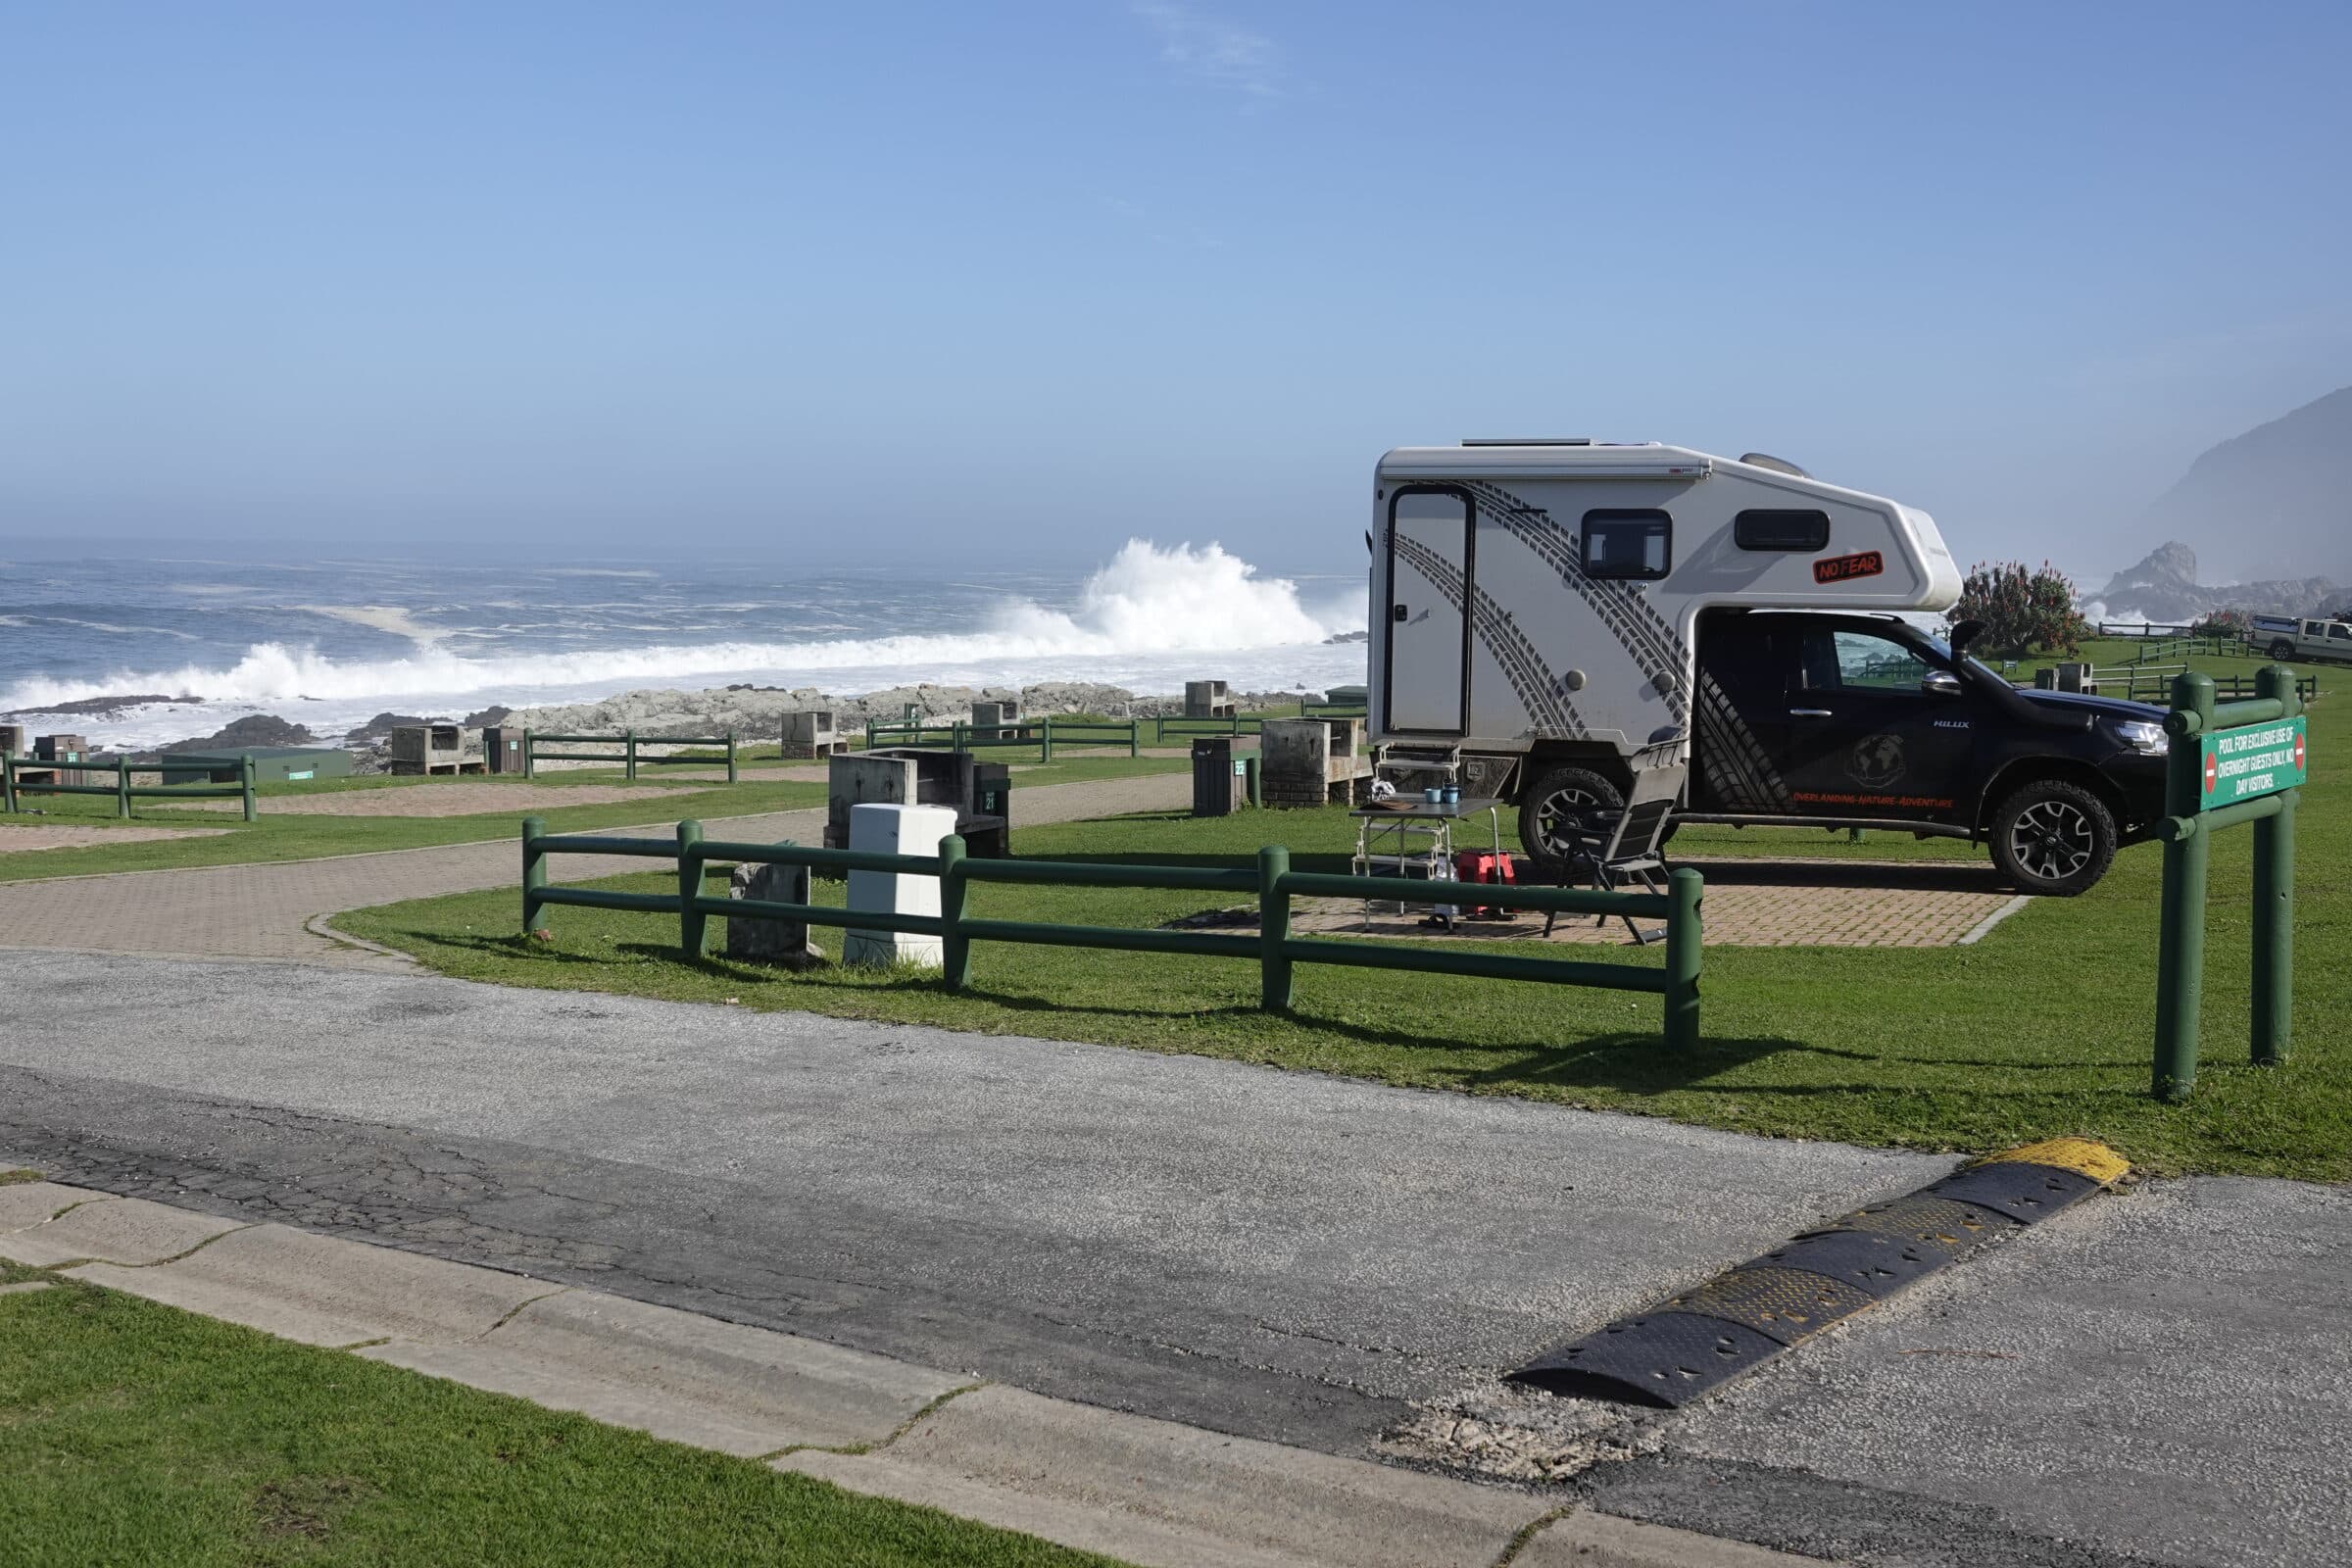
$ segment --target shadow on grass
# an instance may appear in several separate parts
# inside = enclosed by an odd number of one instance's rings
[[[1199,1046],[1246,1044],[1249,1054],[1274,1060],[1333,1045],[1391,1053],[1425,1080],[1471,1093],[1529,1094],[1572,1100],[1591,1095],[1642,1098],[1690,1093],[1786,1103],[1916,1091],[1920,1071],[1976,1074],[1989,1068],[2019,1076],[2008,1088],[1971,1082],[1967,1092],[1978,1101],[2011,1104],[2043,1100],[2134,1102],[2141,1096],[2136,1058],[2069,1061],[1996,1060],[1978,1057],[1903,1058],[1880,1081],[1849,1070],[1885,1060],[1883,1054],[1773,1036],[1706,1037],[1690,1053],[1676,1053],[1655,1030],[1603,1030],[1554,1043],[1445,1038],[1423,1030],[1322,1015],[1306,1006],[1273,1018],[1249,1002],[1202,1005],[1199,999],[1172,995],[1162,1006],[1068,1000],[975,985],[954,1000],[932,972],[850,973],[833,964],[801,973],[710,956],[687,966],[672,944],[625,941],[596,953],[568,952],[513,935],[408,933],[414,945],[493,959],[527,959],[567,975],[624,960],[633,974],[695,973],[772,1003],[790,991],[808,1000],[898,996],[983,1004],[1000,1019],[1039,1018],[1036,1033],[1069,1038],[1069,1027],[1086,1019],[1185,1026],[1152,1042],[1182,1051],[1197,1026]],[[1760,1081],[1743,1070],[1771,1058],[1840,1062],[1850,1069],[1813,1082]],[[2089,1073],[2091,1080],[2062,1092],[2039,1086],[2039,1074]],[[1328,1066],[1304,1054],[1291,1065]],[[2096,1079],[2110,1071],[2123,1074],[2110,1084]]]

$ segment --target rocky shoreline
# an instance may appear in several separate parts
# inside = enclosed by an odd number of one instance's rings
[[[784,688],[742,685],[693,692],[670,689],[638,690],[591,703],[521,710],[510,721],[547,730],[597,732],[632,729],[647,737],[709,735],[732,729],[748,740],[775,737],[783,712],[811,709],[830,710],[841,731],[860,730],[868,717],[898,719],[911,709],[917,717],[945,721],[969,717],[974,702],[1018,699],[1025,715],[1087,713],[1120,717],[1149,717],[1183,712],[1182,695],[1142,695],[1114,685],[1084,682],[1045,682],[1024,687],[917,684],[850,697],[831,696],[814,687]],[[1320,692],[1293,691],[1232,694],[1242,708],[1277,708],[1323,696]]]
[[[908,713],[942,723],[970,717],[974,702],[1017,699],[1025,715],[1088,714],[1146,718],[1183,712],[1182,695],[1150,695],[1103,683],[1055,681],[1021,687],[916,684],[846,698],[811,687],[788,688],[741,685],[696,691],[660,688],[639,689],[589,703],[513,710],[495,706],[459,716],[383,712],[333,742],[270,713],[247,715],[217,732],[136,752],[133,758],[147,761],[164,752],[261,746],[337,745],[352,753],[357,775],[389,771],[389,731],[400,725],[458,722],[471,727],[507,722],[554,732],[612,733],[634,729],[641,738],[705,737],[733,729],[747,746],[778,740],[782,713],[808,709],[830,710],[842,734],[860,732],[868,717],[898,719]],[[1324,696],[1319,691],[1233,692],[1241,709],[1276,710]],[[91,700],[74,707],[42,711],[105,714],[136,703],[167,701],[145,697]],[[167,699],[198,706],[196,699]]]

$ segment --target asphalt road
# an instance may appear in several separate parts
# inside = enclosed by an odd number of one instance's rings
[[[0,979],[24,1029],[0,1039],[0,1154],[93,1187],[370,1239],[810,1335],[1087,1401],[1344,1453],[1481,1396],[1498,1370],[1846,1208],[1931,1181],[1950,1159],[1744,1138],[1630,1117],[1381,1087],[1196,1057],[291,965],[6,952]],[[1602,1459],[1571,1485],[1611,1511],[1881,1564],[2312,1563],[2352,1558],[2340,1462],[2351,1449],[2344,1300],[2352,1282],[2352,1204],[2341,1192],[2283,1183],[2189,1182],[2090,1202],[1808,1348],[1701,1410],[1660,1419],[1562,1406],[1526,1419],[1603,1428],[1637,1456]]]

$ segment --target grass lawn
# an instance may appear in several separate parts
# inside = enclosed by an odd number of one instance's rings
[[[923,1509],[856,1495],[827,1485],[332,1351],[304,1347],[133,1298],[73,1283],[0,1298],[0,1556],[8,1564],[332,1565],[746,1565],[1079,1568],[1108,1560]]]
[[[2213,850],[2202,1078],[2193,1102],[2171,1107],[2149,1101],[2161,849],[2128,848],[2100,887],[2077,900],[2039,900],[1973,947],[1940,949],[1709,949],[1705,961],[1702,1049],[1683,1058],[1662,1047],[1654,998],[1302,964],[1294,1017],[1257,1011],[1255,965],[1245,961],[982,944],[975,952],[975,995],[952,997],[922,977],[829,969],[798,977],[721,961],[679,962],[674,917],[560,907],[547,911],[552,943],[520,941],[517,889],[385,906],[337,917],[339,926],[464,978],[1064,1038],[1230,1057],[1455,1091],[1504,1094],[1645,1113],[1756,1133],[1974,1152],[2065,1133],[2103,1137],[2152,1170],[2247,1172],[2339,1181],[2352,1179],[2352,1037],[2336,1025],[2352,1004],[2352,761],[2325,705],[2312,715],[2314,766],[2299,817],[2298,1040],[2288,1066],[2260,1070],[2246,1062],[2251,830],[2224,833]],[[1241,864],[1277,832],[1301,869],[1345,869],[1349,823],[1330,809],[1204,820],[1153,815],[1021,830],[1015,848],[1026,858]],[[1212,902],[1181,893],[974,886],[975,915],[1108,924],[1155,924]],[[1884,834],[1853,847],[1831,835],[1719,830],[1677,837],[1677,855],[1827,853],[1942,857],[1967,848]],[[1659,951],[1581,948],[1574,956],[1655,965]],[[670,880],[658,874],[610,883],[660,890]],[[840,902],[841,884],[819,882],[819,898]]]
[[[233,813],[176,809],[160,801],[138,801],[132,825],[225,829],[214,836],[0,854],[0,882],[70,875],[295,859],[482,841],[514,836],[523,814],[544,815],[552,832],[580,832],[694,816],[711,818],[823,807],[826,789],[821,783],[763,778],[760,769],[746,769],[741,784],[662,778],[658,770],[642,771],[638,785],[665,789],[671,796],[566,808],[550,794],[567,787],[622,782],[619,770],[584,769],[543,775],[529,791],[527,807],[444,817],[271,815],[268,801],[275,797],[359,790],[432,790],[453,783],[512,785],[523,800],[523,780],[497,775],[423,779],[382,777],[262,786],[261,819],[248,825]],[[1184,770],[1190,763],[1180,759],[1082,756],[1015,773],[1015,788]],[[93,796],[25,796],[20,802],[33,809],[0,817],[0,822],[105,827],[117,823],[113,799]]]

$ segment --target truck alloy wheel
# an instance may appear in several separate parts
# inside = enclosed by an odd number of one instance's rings
[[[2281,638],[2273,642],[2269,650],[2270,657],[2275,661],[2283,662],[2290,660],[2295,652],[2292,643],[2285,639]]]
[[[2093,886],[2106,871],[2115,854],[2117,835],[2112,813],[2093,792],[2063,780],[2044,779],[2027,783],[2003,800],[1994,819],[1991,846],[1993,858],[2004,877],[2025,893],[2048,896],[2074,896]]]
[[[1518,832],[1526,852],[1547,871],[1556,874],[1577,869],[1576,833],[1597,834],[1605,831],[1610,819],[1624,809],[1624,795],[1608,779],[1590,769],[1570,765],[1545,769],[1522,797]]]

